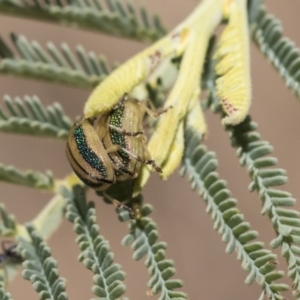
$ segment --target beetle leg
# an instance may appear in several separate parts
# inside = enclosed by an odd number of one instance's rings
[[[117,176],[118,172],[122,174],[126,174],[130,175],[131,178],[136,178],[138,174],[139,173],[134,173],[130,172],[127,168],[122,165],[119,164],[112,160],[111,162],[112,164],[113,169],[117,172],[115,173]],[[115,151],[110,151],[113,152],[119,151],[117,150]]]
[[[127,211],[128,211],[129,215],[131,219],[134,219],[134,215],[133,210],[129,207],[123,204],[117,200],[108,195],[107,193],[103,192],[103,195],[109,200],[118,208],[121,208]]]
[[[142,163],[151,165],[157,172],[162,173],[162,169],[157,165],[153,159],[144,159],[137,155],[118,145],[114,145],[109,148],[106,149],[107,153],[110,153],[115,152],[121,150],[123,151],[134,158],[138,161]]]
[[[151,101],[150,99],[146,99],[145,101],[141,102],[139,102],[140,105],[144,105],[144,110],[153,118],[157,118],[161,115],[167,112],[172,106],[167,107],[166,109],[158,110],[156,109],[154,105]],[[150,107],[146,106],[149,105]]]
[[[136,137],[140,135],[143,135],[144,133],[144,131],[130,132],[120,128],[110,124],[108,126],[113,129],[120,133],[122,133],[124,135]]]

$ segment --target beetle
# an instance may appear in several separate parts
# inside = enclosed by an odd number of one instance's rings
[[[71,129],[68,139],[66,149],[66,154],[72,168],[76,174],[84,183],[97,191],[102,191],[108,188],[111,184],[115,183],[116,179],[114,170],[112,166],[111,161],[93,125],[91,120],[82,118],[82,119],[75,123]]]
[[[88,186],[97,191],[103,191],[116,182],[115,171],[110,159],[95,129],[91,120],[87,119],[81,119],[72,126],[68,139],[66,149],[66,154],[72,168],[76,175]],[[120,207],[128,211],[131,218],[133,218],[133,214],[132,209],[121,203],[115,199],[108,197],[108,198],[116,207]]]
[[[71,129],[68,139],[66,149],[66,154],[72,168],[78,177],[88,186],[99,192],[104,191],[117,181],[122,181],[136,178],[142,163],[151,164],[157,172],[161,172],[161,169],[151,157],[146,145],[146,137],[143,130],[143,119],[146,112],[155,117],[161,114],[153,111],[147,107],[148,101],[141,102],[135,99],[128,97],[128,94],[124,94],[120,101],[111,111],[100,116],[95,130],[93,120],[83,118],[76,122]],[[105,196],[115,205],[128,211],[131,217],[133,217],[133,210],[104,193]]]
[[[98,136],[100,137],[116,171],[116,178],[118,181],[122,181],[136,178],[142,164],[150,164],[158,172],[162,172],[160,168],[151,157],[146,144],[147,140],[143,130],[143,120],[146,112],[152,116],[156,117],[163,112],[158,113],[147,107],[149,101],[139,101],[124,94],[118,104],[113,108],[111,112],[100,117],[97,127]]]

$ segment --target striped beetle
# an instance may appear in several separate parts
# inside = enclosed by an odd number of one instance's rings
[[[156,171],[161,172],[161,170],[150,157],[146,144],[146,138],[143,131],[143,119],[146,112],[153,116],[156,116],[154,112],[147,107],[147,101],[141,102],[135,99],[129,98],[126,93],[116,106],[109,112],[104,114],[99,118],[96,131],[93,125],[93,121],[88,119],[83,118],[74,124],[70,131],[67,143],[66,154],[72,168],[78,177],[88,186],[99,192],[107,189],[117,181],[122,181],[136,178],[142,163],[150,164],[154,167]],[[132,209],[126,206],[104,193],[107,198],[118,207],[121,207],[128,211],[131,217],[134,215]]]
[[[139,101],[129,97],[126,93],[117,105],[112,110],[110,113],[104,115],[99,119],[97,129],[98,134],[102,139],[105,148],[116,170],[116,177],[118,181],[121,181],[136,178],[142,164],[150,164],[157,172],[161,172],[161,168],[157,166],[155,162],[151,157],[146,144],[146,137],[143,131],[143,120],[146,112],[152,116],[155,117],[162,113],[157,113],[147,107],[148,101]]]
[[[70,131],[66,149],[66,154],[72,168],[76,174],[84,183],[97,191],[103,191],[116,181],[114,169],[113,168],[109,157],[98,135],[93,126],[92,121],[85,119],[81,119],[73,125]]]
[[[66,149],[66,155],[73,170],[78,177],[88,186],[99,192],[99,191],[103,191],[116,182],[114,166],[111,162],[99,136],[94,128],[91,120],[85,119],[81,119],[72,126],[68,139]],[[133,214],[132,209],[124,205],[118,201],[106,195],[109,200],[117,207],[120,207],[128,211],[131,218],[133,218]]]

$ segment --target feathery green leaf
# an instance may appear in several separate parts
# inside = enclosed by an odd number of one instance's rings
[[[226,182],[220,179],[216,172],[217,162],[215,158],[215,154],[207,151],[205,146],[200,146],[201,136],[197,133],[187,128],[186,133],[186,144],[183,165],[182,174],[187,173],[193,189],[197,189],[202,198],[206,201],[207,205],[206,211],[211,214],[214,221],[214,227],[221,235],[223,241],[227,243],[226,252],[231,253],[236,249],[238,255],[238,259],[241,260],[242,266],[245,270],[249,272],[245,282],[249,284],[256,280],[269,298],[273,300],[284,299],[280,294],[281,287],[287,290],[289,286],[275,283],[272,281],[283,276],[281,271],[273,271],[276,267],[276,262],[277,256],[270,251],[264,248],[263,243],[254,241],[259,233],[250,229],[250,224],[244,221],[244,217],[236,207],[236,200],[231,198],[229,190],[226,187]],[[271,272],[276,272],[276,276],[267,276]]]
[[[296,201],[289,192],[272,188],[287,183],[287,178],[285,170],[273,167],[277,164],[277,159],[273,157],[264,157],[272,153],[273,147],[266,141],[261,140],[259,133],[256,131],[257,127],[256,123],[252,122],[250,117],[248,116],[243,123],[235,127],[229,128],[232,145],[237,148],[237,153],[240,158],[241,164],[246,167],[252,179],[249,189],[252,191],[256,190],[258,192],[263,204],[262,213],[268,215],[278,236],[271,242],[271,246],[275,248],[282,245],[282,255],[286,258],[288,265],[288,274],[293,280],[293,287],[297,293],[297,297],[300,297],[300,249],[297,245],[299,244],[300,240],[298,236],[300,232],[300,213],[290,208]]]
[[[22,256],[25,260],[23,264],[24,268],[22,275],[25,279],[30,280],[34,288],[38,293],[41,300],[45,299],[62,300],[67,300],[68,296],[66,292],[66,280],[58,275],[57,263],[55,259],[52,258],[50,249],[40,235],[32,225],[28,224],[26,227],[31,239],[32,245],[23,239],[20,239],[20,247]]]
[[[13,236],[16,230],[16,223],[15,216],[8,213],[4,204],[2,203],[0,203],[0,213],[1,217],[0,228],[0,235],[3,236]]]
[[[0,163],[0,181],[3,181],[9,183],[26,186],[35,188],[37,189],[52,190],[54,185],[53,177],[52,173],[46,170],[46,174],[35,171],[29,170],[23,171],[13,166]]]
[[[10,293],[6,292],[5,288],[6,284],[4,276],[0,275],[0,300],[13,300],[13,298],[12,298]]]
[[[65,42],[61,44],[60,51],[51,41],[47,45],[47,50],[43,49],[37,41],[29,42],[24,35],[19,36],[11,34],[12,41],[18,56],[13,54],[13,52],[0,36],[0,73],[13,75],[59,83],[84,88],[93,88],[106,77],[110,69],[107,65],[105,58],[102,56],[98,57],[92,52],[87,53],[83,47],[79,45],[76,49],[76,57]]]
[[[145,264],[149,271],[151,278],[148,284],[153,294],[161,293],[160,294],[159,300],[182,300],[187,299],[187,295],[183,292],[174,290],[174,289],[181,288],[183,284],[181,280],[177,279],[170,279],[176,272],[173,261],[165,258],[165,252],[167,245],[165,242],[157,242],[158,236],[157,225],[152,219],[145,216],[152,212],[152,207],[149,205],[145,205],[141,210],[142,219],[131,222],[129,229],[130,233],[122,240],[123,245],[131,245],[132,249],[134,250],[133,259],[139,260],[146,256]]]
[[[34,1],[30,3],[20,0],[0,0],[0,13],[4,14],[8,14],[45,21],[58,23],[71,26],[75,26],[85,29],[99,31],[112,35],[144,41],[154,41],[166,34],[166,31],[159,18],[156,14],[152,17],[151,23],[145,6],[137,9],[129,0],[124,1],[114,0],[105,1],[107,5],[103,4],[101,0],[89,1],[83,1],[77,0],[73,1],[69,1],[65,4],[58,0],[51,4],[48,0],[38,1]]]
[[[23,100],[17,97],[13,100],[10,96],[6,95],[4,99],[5,104],[10,114],[9,117],[0,106],[0,131],[10,133],[25,134],[37,136],[65,139],[68,137],[69,129],[71,128],[72,124],[71,120],[65,115],[62,108],[59,103],[54,103],[53,105],[44,107],[37,96],[24,96]]]
[[[93,279],[94,285],[92,288],[93,293],[100,299],[116,300],[125,293],[126,287],[123,281],[125,277],[125,272],[121,270],[121,266],[113,262],[114,258],[114,254],[111,252],[108,241],[104,237],[99,234],[99,227],[96,222],[96,214],[93,202],[86,203],[84,188],[78,185],[74,187],[72,192],[65,190],[64,192],[69,199],[66,211],[66,216],[70,222],[74,223],[74,229],[78,236],[76,241],[81,251],[79,259],[84,265],[94,273]]]
[[[259,3],[257,5],[254,0],[253,3],[249,5],[249,19],[252,32],[252,37],[255,43],[261,51],[275,68],[284,80],[288,88],[294,91],[294,92],[300,98],[300,51],[293,41],[283,36],[283,30],[280,21],[272,15],[267,13],[266,10],[265,5]]]
[[[297,236],[300,231],[300,212],[288,208],[294,205],[295,200],[290,193],[271,187],[281,185],[287,182],[287,178],[285,170],[277,168],[273,168],[277,163],[277,159],[269,156],[264,157],[273,151],[273,147],[266,141],[261,140],[260,135],[256,130],[258,125],[252,121],[249,115],[242,123],[236,126],[226,127],[230,132],[232,146],[237,148],[237,154],[240,159],[240,164],[246,167],[252,179],[253,179],[249,186],[250,191],[257,190],[263,202],[262,214],[267,213],[271,220],[274,228],[278,235],[275,239],[271,241],[271,246],[275,248],[282,245],[282,254],[287,260],[289,269],[288,276],[293,279],[293,287],[298,299],[300,296],[300,271],[299,264],[300,248],[292,243],[299,244],[300,240]],[[206,106],[218,106],[218,98],[213,99],[209,98]],[[214,82],[211,87],[212,92],[215,89]],[[250,19],[255,17],[254,9]],[[219,109],[214,111],[219,113],[223,113]],[[212,79],[216,74],[212,74]]]

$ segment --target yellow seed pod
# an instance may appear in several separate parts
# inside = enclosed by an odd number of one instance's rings
[[[186,118],[186,127],[192,128],[194,130],[200,133],[202,134],[200,135],[206,136],[207,134],[207,125],[204,116],[204,114],[199,101],[200,93],[200,88],[199,91],[195,93],[194,99],[192,99],[192,100],[189,107],[189,111]]]
[[[209,37],[199,33],[195,32],[191,39],[191,41],[184,55],[180,68],[179,75],[173,88],[165,104],[165,107],[172,106],[164,116],[162,116],[154,133],[149,143],[149,150],[151,155],[159,165],[163,165],[168,158],[170,153],[172,144],[175,138],[178,128],[179,123],[183,120],[188,112],[190,102],[195,96],[195,91],[197,92],[197,96],[199,96],[199,78],[202,71],[205,55]]]
[[[166,179],[172,174],[179,165],[182,159],[183,154],[184,150],[184,123],[182,120],[178,126],[175,138],[170,149],[169,155],[162,166],[162,171],[161,178]],[[199,132],[203,136],[205,136],[207,131],[207,127],[199,100],[200,94],[200,90],[199,85],[198,87],[189,103],[188,112],[186,118],[185,126],[190,127]]]
[[[139,195],[141,193],[142,189],[145,185],[150,177],[151,173],[151,167],[148,165],[143,165],[141,168],[138,176],[134,183],[133,192],[133,197],[135,197]]]
[[[167,57],[179,55],[185,48],[189,35],[189,29],[185,28],[181,28],[180,30],[176,30],[172,33],[165,37],[135,56],[130,59],[115,70],[102,82],[96,87],[86,102],[84,109],[84,118],[92,118],[109,111],[120,99],[125,93],[130,93],[133,88],[137,86],[147,78],[159,65],[162,60]]]
[[[229,23],[222,33],[217,50],[214,57],[219,60],[215,67],[216,73],[220,76],[216,81],[217,96],[219,97],[223,108],[227,115],[222,121],[225,125],[236,125],[243,121],[248,113],[251,100],[250,64],[249,51],[249,34],[247,17],[246,4],[246,0],[237,0],[230,3],[229,19]]]
[[[234,0],[224,0],[223,4],[222,5],[223,18],[226,19],[228,19],[230,14],[230,7]]]
[[[202,7],[201,13],[198,12],[196,23],[199,22],[198,26],[194,26],[191,31],[187,46],[182,59],[178,77],[171,92],[165,104],[165,108],[172,106],[172,109],[169,109],[166,114],[162,116],[154,133],[150,140],[148,147],[151,157],[155,160],[157,164],[162,166],[162,177],[165,179],[178,167],[183,153],[183,137],[177,133],[181,131],[180,125],[189,112],[193,100],[199,101],[200,90],[199,89],[199,82],[202,71],[209,39],[214,29],[221,20],[222,14],[221,8],[222,0],[216,1],[204,1]],[[147,166],[143,166],[140,172],[134,187],[134,195],[138,194],[146,183],[150,176],[151,169]],[[198,118],[201,113],[201,117],[199,122],[194,120],[192,123],[205,131],[206,126],[200,108],[195,113]],[[169,160],[171,154],[173,149],[176,149],[174,156]],[[166,167],[166,176],[164,173],[164,167]],[[177,140],[176,146],[173,142]]]
[[[169,155],[167,159],[162,166],[162,171],[161,178],[165,180],[170,176],[179,165],[182,159],[183,154],[184,150],[184,124],[182,120],[178,126],[177,132],[174,140],[171,146]]]

